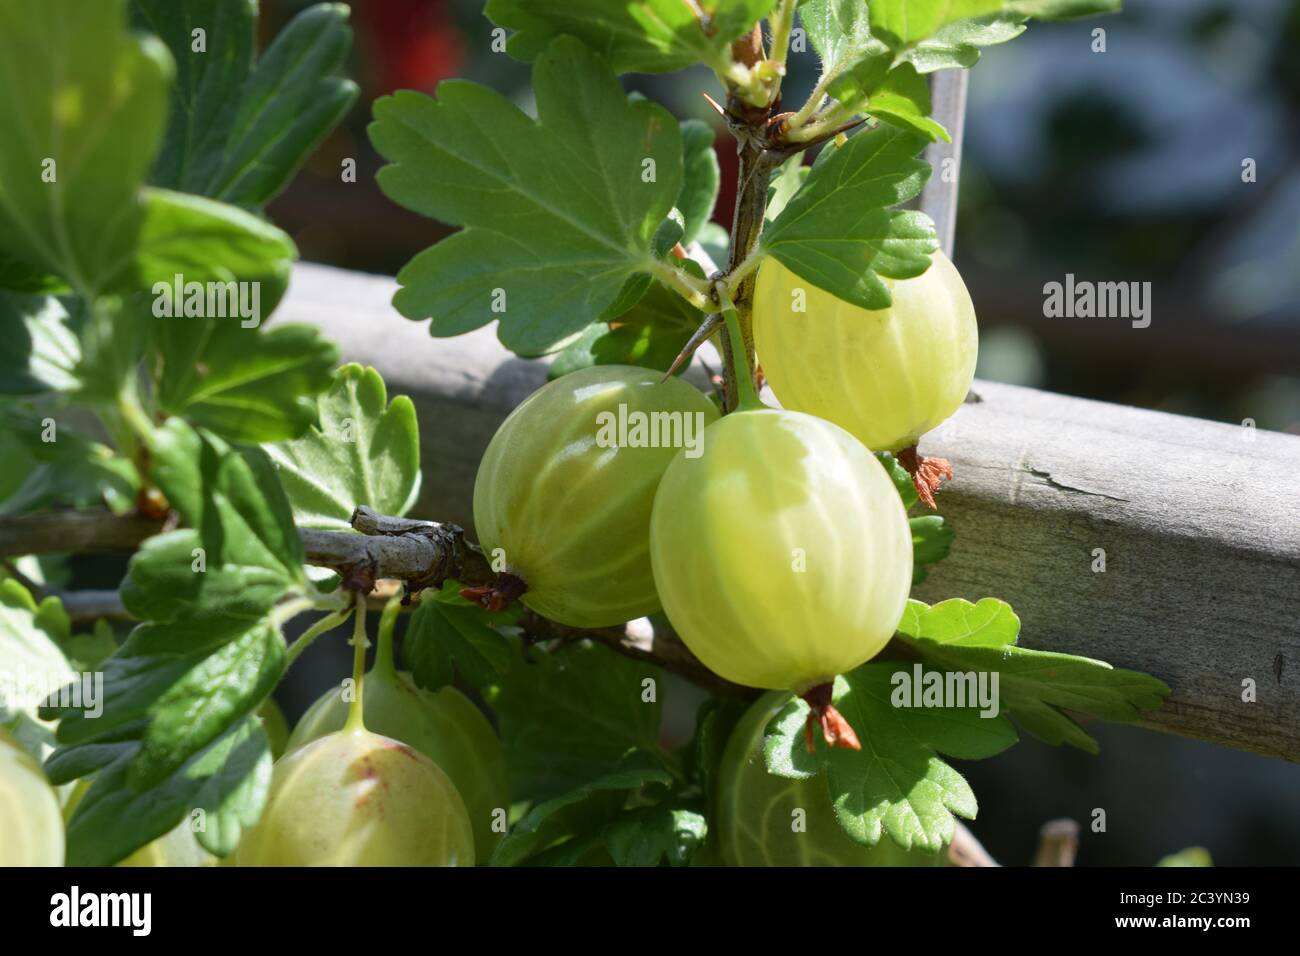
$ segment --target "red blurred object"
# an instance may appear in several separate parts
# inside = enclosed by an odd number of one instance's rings
[[[466,56],[464,43],[452,20],[451,3],[446,0],[369,0],[354,7],[361,41],[367,49],[376,87],[374,94],[379,95],[403,88],[431,91],[440,80],[457,75],[464,63]]]

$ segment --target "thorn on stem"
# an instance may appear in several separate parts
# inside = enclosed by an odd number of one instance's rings
[[[723,319],[720,313],[711,313],[691,337],[676,357],[664,377],[662,381],[666,381],[692,357],[700,345],[710,337],[723,323]]]
[[[711,107],[715,109],[720,116],[726,119],[729,115],[725,107],[716,100],[708,93],[705,92],[702,94]]]

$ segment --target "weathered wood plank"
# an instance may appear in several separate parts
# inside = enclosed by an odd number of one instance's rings
[[[978,397],[922,443],[922,452],[951,458],[957,478],[940,493],[940,507],[959,532],[952,554],[918,591],[924,600],[994,595],[1008,600],[1021,616],[1025,645],[1084,654],[1154,673],[1172,684],[1173,698],[1149,724],[1157,729],[1300,761],[1300,438],[984,382],[976,382]],[[394,280],[302,264],[275,321],[313,321],[340,344],[346,358],[378,366],[393,392],[410,394],[419,409],[425,480],[415,515],[472,526],[472,487],[478,460],[501,418],[545,379],[544,364],[516,359],[498,344],[491,328],[444,341],[430,338],[425,324],[406,321],[390,308]],[[1257,703],[1241,702],[1243,679],[1257,683]],[[1105,551],[1105,572],[1093,570],[1096,548]]]

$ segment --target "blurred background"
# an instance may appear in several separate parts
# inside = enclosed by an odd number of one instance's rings
[[[955,259],[974,297],[981,326],[980,377],[1099,399],[1300,433],[1300,12],[1298,0],[1129,0],[1122,15],[1071,24],[1033,24],[1022,38],[987,51],[971,76]],[[963,767],[982,804],[974,829],[996,858],[1010,865],[1030,862],[1041,822],[1064,815],[1082,822],[1080,865],[1146,865],[1187,845],[1206,845],[1218,864],[1300,864],[1300,766],[1125,727],[1092,726],[1103,747],[1099,758],[1026,740],[1002,757]],[[372,99],[403,87],[432,92],[440,79],[462,77],[487,83],[529,109],[528,68],[490,50],[491,25],[472,0],[353,0],[356,50],[349,74],[363,86],[356,109],[269,212],[295,238],[304,259],[390,275],[445,232],[440,226],[388,203],[373,182],[381,162],[364,135]],[[1044,318],[1043,286],[1068,274],[1082,280],[1152,282],[1152,325],[1135,330],[1126,319]],[[291,720],[348,667],[342,642],[319,642],[281,693]],[[710,73],[691,72],[635,79],[629,84],[684,117],[712,118],[700,92],[718,92]],[[689,732],[696,699],[693,689],[673,683],[666,732],[677,740]],[[817,58],[809,52],[793,56],[785,101],[799,103],[816,78]],[[725,185],[715,218],[729,226],[734,148],[721,129],[716,143]],[[264,0],[261,28],[268,38],[304,3]],[[337,171],[344,156],[358,159],[358,183],[341,185]],[[1106,811],[1106,832],[1089,830],[1097,807]],[[1095,28],[1104,29],[1105,52],[1093,52]]]

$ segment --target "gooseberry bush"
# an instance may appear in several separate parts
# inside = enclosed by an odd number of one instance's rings
[[[0,672],[0,864],[97,865],[934,865],[978,805],[965,779],[945,760],[990,758],[1028,735],[1096,751],[1076,716],[1133,722],[1168,692],[1158,680],[1094,660],[1019,647],[1017,615],[995,596],[925,605],[908,595],[955,538],[941,508],[948,463],[919,454],[917,441],[957,411],[973,380],[977,339],[973,302],[915,200],[931,172],[922,149],[949,134],[930,114],[929,74],[974,66],[983,47],[1013,39],[1031,21],[1107,12],[1111,0],[488,0],[494,49],[532,64],[533,115],[486,86],[458,79],[377,99],[368,135],[386,162],[377,181],[391,201],[458,229],[402,268],[394,308],[441,339],[495,322],[503,346],[525,359],[550,356],[550,381],[511,413],[489,443],[474,485],[474,536],[413,509],[422,470],[415,407],[305,324],[264,323],[285,292],[296,247],[263,211],[358,96],[342,72],[351,41],[345,6],[308,7],[257,55],[253,0],[0,0],[0,446]],[[712,128],[626,90],[619,76],[699,66],[740,158],[732,229],[711,222],[721,181]],[[271,695],[307,646],[350,636],[355,662],[289,732]],[[704,697],[689,744],[670,748],[659,727],[669,671],[699,686]],[[74,592],[60,554],[130,552],[116,593]],[[821,76],[805,103],[789,103],[782,86],[793,56],[817,57]],[[971,673],[998,676],[994,706],[929,692]],[[681,372],[708,339],[722,356],[709,393]],[[901,685],[916,678],[914,707],[899,702]]]

